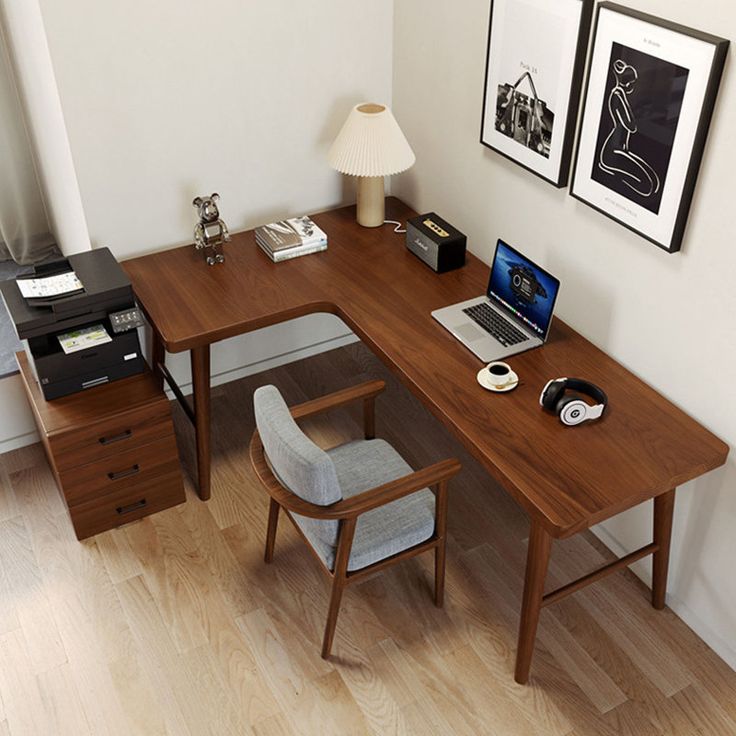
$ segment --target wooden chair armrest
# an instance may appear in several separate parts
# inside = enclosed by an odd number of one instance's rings
[[[354,517],[416,492],[426,487],[432,486],[447,481],[460,471],[461,465],[457,459],[453,458],[440,461],[432,465],[377,487],[365,491],[355,496],[345,499],[324,509],[336,514],[326,518],[349,518]]]
[[[449,480],[462,468],[458,459],[447,459],[415,472],[331,505],[325,506],[310,503],[300,498],[280,483],[269,466],[259,434],[255,431],[251,440],[249,451],[252,465],[258,477],[271,497],[282,507],[294,513],[316,519],[333,520],[355,518],[361,514],[422,489]]]
[[[344,389],[310,401],[289,408],[292,416],[296,420],[312,416],[360,400],[368,400],[373,399],[385,389],[386,383],[381,380],[371,380],[350,388]]]

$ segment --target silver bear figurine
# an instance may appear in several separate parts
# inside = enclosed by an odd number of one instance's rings
[[[197,208],[198,214],[200,219],[194,230],[195,248],[200,249],[212,249],[206,253],[206,261],[208,265],[224,262],[225,258],[218,247],[231,239],[227,226],[220,217],[216,202],[219,198],[219,194],[213,192],[210,196],[196,197],[193,201],[193,206]]]

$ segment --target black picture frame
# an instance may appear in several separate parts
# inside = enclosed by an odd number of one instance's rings
[[[598,5],[570,191],[570,195],[670,253],[680,251],[730,41],[608,1]]]
[[[579,11],[574,47],[564,49],[566,58],[572,61],[567,70],[557,69],[567,84],[561,96],[567,98],[567,104],[563,106],[562,113],[555,111],[553,118],[563,120],[561,132],[543,130],[542,135],[545,139],[540,148],[548,150],[537,159],[525,149],[533,149],[529,142],[529,135],[525,143],[517,140],[508,145],[498,134],[499,103],[497,98],[501,96],[501,84],[496,91],[488,89],[496,60],[493,55],[492,39],[496,30],[501,24],[497,18],[494,23],[494,9],[511,4],[525,4],[518,0],[491,0],[490,8],[483,99],[481,116],[480,143],[558,188],[564,188],[568,184],[585,63],[595,0],[545,0],[544,5],[553,18],[556,8],[565,6]],[[548,112],[545,103],[537,97],[530,68],[523,67],[527,71],[521,74],[517,84],[528,77],[534,96],[535,107],[540,101],[544,108],[544,113]],[[552,151],[555,158],[553,167],[547,166],[541,157],[549,158]],[[535,19],[541,29],[546,26],[540,10]],[[495,114],[491,115],[488,108],[493,98],[497,99]],[[512,139],[512,134],[505,131],[504,136]],[[512,87],[510,77],[505,87]],[[562,55],[558,60],[560,68],[563,62]],[[548,135],[551,141],[546,141]]]

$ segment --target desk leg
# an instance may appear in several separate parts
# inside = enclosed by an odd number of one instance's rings
[[[211,440],[210,433],[210,349],[209,345],[191,349],[191,364],[193,387],[197,455],[198,489],[199,497],[203,500],[208,500],[211,494],[210,475],[211,458],[210,451]]]
[[[653,555],[652,605],[656,609],[662,610],[665,606],[665,602],[672,529],[675,497],[675,489],[654,498],[654,522],[653,541],[659,548]]]
[[[528,679],[544,591],[544,587],[550,554],[552,538],[539,522],[533,520],[531,524],[523,597],[516,658],[515,679],[518,684],[526,684]]]
[[[160,337],[154,328],[150,326],[150,351],[151,367],[155,378],[160,388],[164,389],[164,379],[162,374],[159,370],[157,366],[165,364],[166,351],[163,343]]]

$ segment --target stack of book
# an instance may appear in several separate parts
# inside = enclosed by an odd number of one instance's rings
[[[327,236],[309,217],[304,216],[280,221],[255,228],[255,237],[260,248],[275,262],[281,261],[325,250],[327,249]]]

